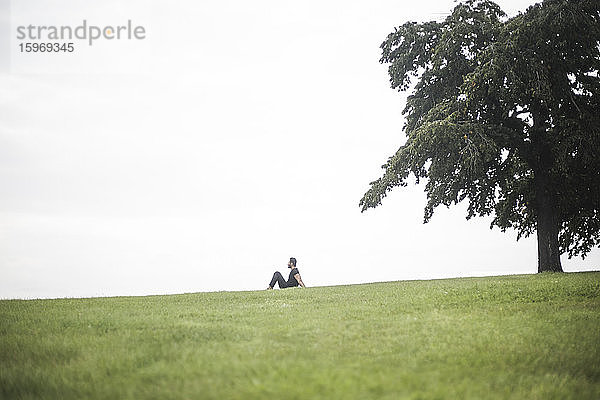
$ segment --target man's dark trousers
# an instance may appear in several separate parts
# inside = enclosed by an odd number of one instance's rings
[[[286,288],[288,287],[287,283],[282,275],[278,270],[274,274],[270,284],[269,285],[272,289],[273,287],[274,289],[276,281],[278,283],[280,288]]]

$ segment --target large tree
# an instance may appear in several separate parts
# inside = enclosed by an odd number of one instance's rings
[[[562,271],[560,255],[565,252],[570,256],[585,255],[600,243],[600,130],[600,0],[547,0],[510,19],[494,2],[473,0],[459,4],[443,22],[407,23],[395,29],[382,44],[382,63],[389,64],[390,85],[400,91],[412,89],[404,110],[406,141],[385,164],[383,176],[374,182],[359,203],[363,210],[380,205],[387,192],[398,186],[405,186],[410,175],[426,182],[427,202],[424,219],[428,222],[436,206],[468,201],[468,217],[493,215],[492,227],[497,226],[503,231],[511,227],[518,232],[518,239],[537,232],[538,244],[538,271]]]

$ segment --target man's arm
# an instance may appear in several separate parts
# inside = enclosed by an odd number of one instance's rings
[[[298,273],[294,275],[294,277],[301,287],[305,288],[306,287],[301,278],[300,274]]]

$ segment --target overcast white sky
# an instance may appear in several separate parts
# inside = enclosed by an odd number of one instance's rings
[[[386,67],[379,64],[379,45],[393,28],[409,20],[437,20],[457,3],[450,1],[334,1],[228,0],[161,2],[2,0],[0,96],[0,298],[64,297],[155,294],[223,290],[265,289],[276,268],[285,274],[287,258],[294,256],[308,286],[464,276],[535,273],[537,265],[535,237],[516,242],[514,234],[489,229],[490,219],[465,220],[465,206],[437,210],[430,224],[422,225],[425,196],[421,185],[393,191],[381,207],[361,214],[358,203],[369,183],[382,173],[380,167],[404,140],[402,114],[404,95],[389,88]],[[73,54],[19,54],[16,27],[22,25],[80,25],[85,18],[90,25],[119,25],[131,21],[146,28],[146,40],[102,42],[90,46],[77,41]],[[596,249],[585,259],[562,259],[566,271],[594,270],[599,266],[600,254]],[[525,0],[498,1],[511,16],[534,2]]]

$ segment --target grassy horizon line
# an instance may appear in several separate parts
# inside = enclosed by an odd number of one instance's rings
[[[599,273],[600,269],[596,270],[572,271],[555,272],[551,271],[514,274],[480,275],[451,277],[403,279],[401,280],[378,281],[355,283],[347,283],[328,285],[321,285],[307,286],[307,288],[329,288],[368,285],[387,283],[416,282],[441,281],[460,279],[492,278],[503,277],[534,276],[548,274],[572,274]],[[99,299],[122,298],[132,298],[162,296],[171,296],[195,294],[206,293],[246,293],[259,292],[265,289],[220,290],[182,292],[147,294],[126,294],[104,295],[78,296],[50,297],[33,297],[29,298],[25,297],[0,297],[0,301],[25,301],[48,300],[75,299]],[[288,289],[303,289],[301,288],[285,288]],[[275,290],[281,290],[276,288]]]

